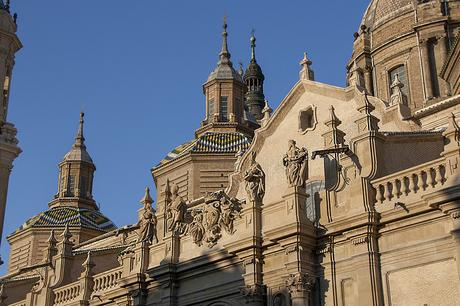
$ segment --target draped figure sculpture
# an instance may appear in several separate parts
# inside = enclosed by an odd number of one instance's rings
[[[137,242],[146,242],[149,244],[158,243],[157,232],[157,219],[155,215],[155,212],[151,205],[153,202],[149,192],[149,188],[146,188],[146,192],[144,198],[140,201],[144,206],[143,211],[140,217],[137,225],[139,226],[139,237]]]
[[[256,155],[254,151],[251,156],[251,164],[248,169],[245,173],[244,178],[245,182],[245,186],[249,202],[261,202],[265,194],[265,174],[260,165],[255,161]]]
[[[304,148],[297,148],[295,140],[289,140],[288,145],[289,147],[287,152],[283,158],[283,164],[286,168],[286,174],[288,185],[291,187],[304,187],[305,183],[308,178],[308,151]]]
[[[181,233],[184,231],[185,219],[185,215],[187,211],[187,205],[183,199],[178,193],[179,189],[177,185],[174,185],[172,189],[171,202],[169,206],[169,214],[170,216],[169,221],[169,225],[168,229],[176,233]]]

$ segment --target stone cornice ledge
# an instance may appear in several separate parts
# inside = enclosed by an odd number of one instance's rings
[[[457,96],[454,96],[434,104],[426,107],[415,112],[414,113],[413,118],[415,119],[419,119],[425,117],[441,110],[446,109],[452,106],[456,105],[460,103],[460,95],[455,95]]]

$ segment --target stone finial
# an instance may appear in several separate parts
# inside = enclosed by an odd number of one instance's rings
[[[238,73],[242,78],[244,75],[244,71],[243,64],[240,60],[239,64],[239,68]]]
[[[67,223],[66,222],[65,228],[62,234],[61,233],[61,237],[63,237],[63,242],[70,242],[70,237],[71,239],[72,235],[69,228],[69,224]]]
[[[342,123],[335,113],[335,108],[331,105],[329,110],[330,114],[330,118],[323,123],[328,127],[328,131],[324,134],[322,135],[324,139],[325,143],[325,147],[328,148],[334,147],[334,148],[342,146],[344,143],[344,139],[345,133],[338,128],[338,126]]]
[[[357,125],[359,132],[372,131],[379,131],[378,123],[380,120],[371,113],[375,110],[375,106],[369,101],[369,98],[367,92],[365,90],[364,94],[360,95],[357,100],[358,104],[357,110],[363,115],[359,119],[355,121]]]
[[[47,241],[49,246],[55,246],[57,243],[58,242],[55,236],[55,231],[53,230],[55,229],[51,230],[50,235]]]
[[[50,235],[47,241],[48,245],[45,252],[44,259],[42,259],[46,262],[51,262],[52,258],[57,254],[57,242],[58,242],[55,236],[55,231],[53,230],[51,230]]]
[[[266,99],[265,101],[265,105],[262,111],[263,117],[261,121],[262,128],[263,127],[268,123],[268,122],[270,118],[273,111],[269,105],[268,101]]]
[[[357,65],[356,61],[353,61],[353,63],[349,71],[350,71],[349,76],[349,85],[352,86],[364,87],[364,84],[362,84],[362,79],[361,70]]]
[[[299,64],[300,64],[302,68],[299,74],[300,78],[300,80],[309,80],[314,81],[314,71],[311,69],[312,61],[308,58],[307,53],[308,52],[304,52],[304,56],[302,60],[301,60]]]
[[[92,251],[88,251],[87,256],[85,260],[82,265],[84,268],[84,272],[86,272],[85,274],[87,275],[91,273],[92,269],[95,265],[93,261],[92,260]]]
[[[146,205],[151,205],[153,202],[153,200],[150,194],[150,189],[147,187],[146,187],[144,196],[143,197],[140,201],[141,204]]]
[[[401,82],[398,74],[396,74],[395,78],[390,87],[392,92],[390,99],[390,105],[402,104],[406,105],[406,97],[402,91],[403,86],[405,85]]]

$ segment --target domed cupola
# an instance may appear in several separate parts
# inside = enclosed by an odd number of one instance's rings
[[[265,98],[263,90],[263,85],[265,78],[261,68],[256,60],[255,53],[256,39],[253,33],[250,39],[251,45],[251,60],[248,66],[244,75],[244,81],[247,90],[245,95],[246,103],[248,110],[255,119],[261,120],[263,116],[262,114],[262,110],[265,104]]]
[[[362,20],[361,25],[365,25],[369,29],[373,30],[386,22],[399,17],[408,13],[415,11],[411,0],[373,0],[369,6]]]
[[[369,5],[363,17],[358,31],[354,34],[353,53],[347,67],[348,71],[348,84],[357,85],[366,89],[368,93],[382,99],[388,106],[392,105],[394,90],[392,86],[397,78],[402,85],[397,95],[402,95],[400,108],[409,108],[403,111],[407,114],[411,114],[436,102],[451,95],[450,84],[440,76],[455,34],[460,27],[460,12],[457,1],[419,0],[372,0]]]

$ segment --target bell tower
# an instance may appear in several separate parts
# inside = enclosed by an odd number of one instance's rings
[[[265,99],[263,87],[265,78],[261,68],[256,60],[255,51],[256,43],[256,39],[253,32],[250,39],[251,45],[251,59],[250,63],[247,68],[244,77],[244,82],[246,86],[246,93],[245,95],[246,103],[249,113],[257,120],[261,120],[263,116],[262,111],[265,105]]]
[[[0,95],[0,244],[3,230],[4,218],[6,206],[9,177],[13,166],[13,162],[22,151],[18,146],[18,141],[16,137],[17,131],[13,124],[8,121],[8,116],[9,98],[12,74],[16,52],[22,48],[22,44],[16,34],[17,29],[16,20],[16,13],[13,17],[10,13],[10,8],[9,1],[5,4],[4,0],[0,0],[0,81],[3,89]]]

